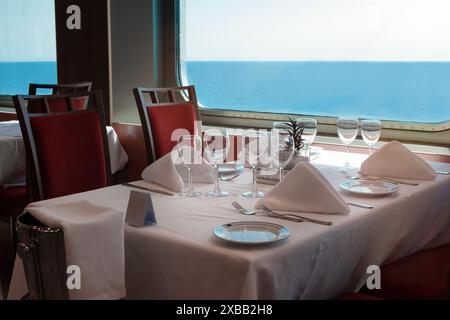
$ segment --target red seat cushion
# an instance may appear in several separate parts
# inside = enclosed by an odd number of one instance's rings
[[[194,128],[194,124],[196,120],[196,115],[194,106],[191,104],[175,104],[167,106],[151,106],[147,108],[155,146],[156,156],[158,159],[162,157],[173,150],[174,146],[177,144],[177,140],[180,135],[193,135],[195,131]],[[180,130],[178,135],[172,136],[176,129],[185,129],[181,131]]]
[[[450,245],[440,247],[422,251],[385,266],[381,268],[381,290],[375,290],[377,295],[389,299],[450,299]]]
[[[54,100],[48,100],[49,107],[51,112],[65,112],[70,110],[67,104],[66,99],[58,99]],[[43,106],[43,101],[38,100],[34,100],[29,102],[28,111],[30,113],[45,113],[47,112],[44,105]],[[73,99],[73,104],[74,110],[81,110],[85,108],[85,104],[86,98],[81,98]]]
[[[381,298],[369,295],[358,293],[349,293],[339,298],[338,300],[365,300],[363,301],[372,300],[382,300]]]
[[[30,119],[38,157],[44,192],[44,199],[53,198],[100,188],[107,186],[107,177],[102,134],[98,112],[83,112],[74,114],[57,115],[50,117],[34,117]]]
[[[27,204],[28,204],[27,191],[26,187],[13,187],[15,188],[0,189],[0,216],[5,217],[13,217],[17,216],[22,213]]]

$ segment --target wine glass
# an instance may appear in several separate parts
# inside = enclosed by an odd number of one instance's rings
[[[184,135],[179,137],[177,146],[177,150],[180,158],[185,167],[188,169],[188,184],[186,189],[183,195],[190,197],[198,197],[202,194],[194,191],[192,179],[192,168],[193,164],[198,163],[202,160],[201,156],[202,150],[202,142],[200,136]]]
[[[359,124],[358,119],[352,118],[338,118],[336,123],[337,127],[337,132],[339,137],[341,141],[346,147],[346,151],[347,155],[345,164],[345,168],[349,168],[349,160],[350,144],[356,139],[358,132],[359,128]]]
[[[369,154],[372,154],[373,147],[378,141],[380,139],[382,127],[381,121],[377,120],[363,120],[361,123],[361,133],[364,141],[369,147]]]
[[[273,162],[279,171],[279,180],[281,181],[283,177],[283,169],[291,160],[294,154],[295,148],[293,139],[285,130],[281,129],[273,129],[271,136],[271,141],[270,145],[271,155]]]
[[[316,119],[310,118],[299,118],[295,121],[303,125],[303,130],[302,139],[304,139],[303,144],[304,142],[304,148],[307,150],[308,158],[310,157],[310,152],[311,146],[313,143],[317,135],[317,123]]]
[[[264,193],[258,192],[257,187],[257,167],[260,159],[267,153],[268,145],[268,139],[266,131],[262,131],[248,130],[242,137],[242,143],[244,151],[245,161],[247,163],[252,167],[253,175],[252,192],[245,192],[241,194],[243,197],[250,198],[259,198],[264,196]]]
[[[215,179],[214,190],[206,194],[207,197],[225,197],[229,196],[229,192],[225,192],[221,190],[220,186],[219,165],[224,162],[228,154],[229,148],[229,137],[225,130],[215,128],[207,130],[204,134],[204,154],[207,160],[214,166],[215,170]]]

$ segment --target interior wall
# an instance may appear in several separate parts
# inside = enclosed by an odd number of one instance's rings
[[[135,101],[133,96],[132,89],[136,87],[151,87],[158,86],[158,55],[157,46],[153,44],[158,42],[158,28],[157,24],[158,8],[158,1],[152,0],[133,0],[132,2],[121,0],[110,0],[111,20],[111,41],[112,75],[113,117],[113,122],[140,123]]]

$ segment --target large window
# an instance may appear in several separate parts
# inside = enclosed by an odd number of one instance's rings
[[[30,82],[41,83],[57,83],[56,54],[55,15],[54,0],[0,0],[0,95],[5,95],[24,94],[28,93],[28,85]]]
[[[180,0],[180,63],[182,82],[196,85],[199,101],[204,108],[264,112],[304,114],[322,116],[350,116],[425,123],[442,123],[450,120],[450,21],[450,1],[446,0],[246,0]]]

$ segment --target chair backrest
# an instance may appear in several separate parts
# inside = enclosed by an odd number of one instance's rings
[[[81,83],[63,84],[37,84],[31,83],[29,86],[29,95],[33,96],[39,94],[38,91],[40,89],[47,90],[45,91],[51,90],[51,95],[72,94],[91,91],[92,86],[92,82],[79,82]],[[49,107],[52,112],[61,112],[67,109],[66,102],[63,98],[60,100],[53,100],[49,102]],[[86,108],[87,102],[85,98],[81,98],[73,100],[73,106],[75,110],[81,110]],[[28,108],[28,113],[38,113],[45,112],[44,106],[31,102]]]
[[[18,243],[17,252],[22,260],[26,277],[29,293],[30,300],[68,300],[68,291],[66,283],[67,277],[66,271],[67,267],[65,253],[63,230],[58,228],[50,228],[42,224],[34,218],[29,213],[25,213],[18,217],[16,224]]]
[[[144,134],[148,165],[170,152],[177,143],[177,137],[172,135],[178,128],[178,135],[196,134],[195,122],[200,120],[198,104],[194,86],[185,86],[181,87],[161,88],[136,88],[133,90],[137,105],[141,121]]]
[[[110,158],[102,99],[98,91],[92,92],[53,96],[14,96],[13,99],[20,124],[27,154],[29,192],[33,201],[48,199],[105,187],[110,184],[111,176]],[[52,112],[49,107],[50,101],[65,99],[68,110],[61,112]],[[46,113],[28,113],[27,106],[28,101],[33,101],[45,107]],[[73,99],[87,98],[87,106],[85,110],[75,110],[73,106]]]

